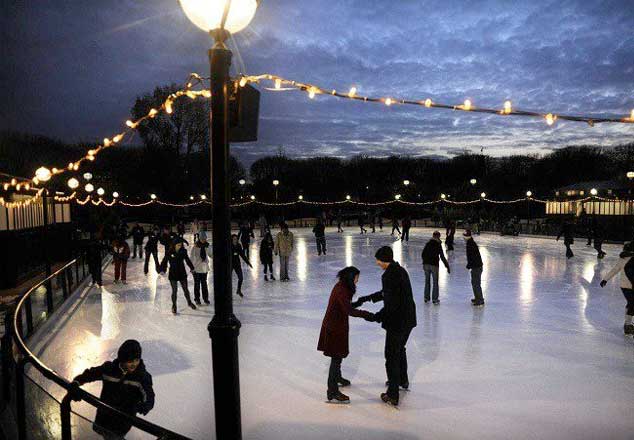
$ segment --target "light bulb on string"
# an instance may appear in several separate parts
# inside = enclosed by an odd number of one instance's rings
[[[97,189],[97,193],[99,196],[103,196],[105,194],[105,190],[101,187]]]
[[[251,200],[255,200],[256,197],[253,195],[251,195],[250,198]]]
[[[429,108],[432,107],[433,103],[431,99],[429,98],[427,98],[424,103],[425,107]]]
[[[469,111],[472,109],[472,103],[470,99],[466,99],[464,102],[463,107],[464,110]]]
[[[35,175],[38,180],[38,181],[45,182],[51,179],[51,172],[48,168],[44,167],[39,167],[36,171]]]
[[[119,193],[115,191],[115,192],[112,193],[113,198],[117,198],[119,197]]]
[[[529,198],[532,197],[532,190],[531,192],[530,190],[526,192],[526,196]]]
[[[557,118],[557,116],[552,114],[553,113],[548,113],[545,117],[548,125],[551,126],[553,125]]]
[[[506,114],[510,114],[512,111],[512,104],[510,100],[508,100],[504,102],[504,106],[503,113]]]
[[[314,87],[310,87],[312,88],[309,88],[309,97],[310,99],[314,99],[315,97],[316,91]]]
[[[92,179],[93,175],[91,173],[87,172],[83,174],[83,178],[87,181],[90,181]]]
[[[73,177],[68,180],[67,184],[70,189],[77,189],[79,186],[79,182],[77,179]]]
[[[442,193],[440,196],[442,200],[446,199],[446,194]]]
[[[350,200],[351,198],[351,196],[350,195],[346,195],[346,200]]]
[[[480,197],[484,199],[485,197],[486,199],[486,193],[484,192],[483,191],[480,195]]]
[[[247,79],[246,77],[242,77],[239,82],[239,86],[242,87],[244,87],[247,83]]]
[[[194,196],[192,194],[189,198],[190,200],[194,200]]]
[[[358,88],[354,87],[355,86],[351,87],[349,92],[348,95],[351,99],[352,98],[356,95],[357,89]]]
[[[282,85],[281,79],[277,78],[274,83],[275,85],[275,89],[281,89],[281,83]]]
[[[91,193],[94,191],[94,187],[91,183],[87,183],[84,188],[86,192]]]
[[[386,98],[385,100],[385,104],[386,106],[390,106],[392,103],[393,102],[391,98]]]
[[[151,200],[156,200],[157,197],[156,194],[153,193],[151,194],[150,195]]]

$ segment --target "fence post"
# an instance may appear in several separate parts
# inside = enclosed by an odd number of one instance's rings
[[[60,405],[61,417],[61,436],[62,440],[72,440],[71,427],[71,400],[70,393],[67,393],[62,400]]]
[[[66,270],[63,270],[61,274],[62,278],[62,285],[63,297],[65,300],[68,296],[69,290],[68,281],[66,273]]]
[[[21,359],[17,361],[15,373],[16,375],[16,410],[17,422],[18,440],[27,440],[26,431],[26,419],[25,396],[25,385],[24,372],[27,359]]]

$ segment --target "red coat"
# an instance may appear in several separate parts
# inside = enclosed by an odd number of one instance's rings
[[[351,306],[351,300],[354,293],[341,282],[338,282],[334,287],[331,293],[327,309],[323,320],[317,350],[324,352],[324,356],[345,358],[349,353],[349,316],[362,317],[370,317],[372,313],[362,310],[357,310]]]

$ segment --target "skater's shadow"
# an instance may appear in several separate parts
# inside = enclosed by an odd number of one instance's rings
[[[341,438],[348,440],[369,440],[373,439],[390,440],[416,440],[421,438],[419,436],[392,430],[373,428],[367,428],[361,427],[356,424],[348,426],[338,423],[334,418],[330,424],[277,422],[273,421],[258,424],[246,433],[245,438],[274,438],[278,440],[294,440],[298,439],[307,440],[317,440]],[[344,408],[334,408],[337,409],[346,409]]]
[[[194,366],[190,361],[189,357],[180,351],[174,346],[162,340],[147,340],[141,342],[143,349],[143,356],[149,370],[153,376],[171,374],[186,370]]]

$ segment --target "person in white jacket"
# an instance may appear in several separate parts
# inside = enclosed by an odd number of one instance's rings
[[[610,279],[614,277],[618,273],[620,273],[620,286],[627,302],[624,327],[624,331],[625,335],[634,335],[634,287],[632,281],[626,272],[626,266],[634,255],[634,243],[630,242],[625,245],[618,261],[616,265],[608,272],[600,283],[601,287],[604,287]]]
[[[198,239],[192,247],[190,254],[190,260],[192,261],[194,268],[193,277],[194,275],[194,301],[197,305],[201,305],[200,297],[201,289],[203,301],[208,305],[210,304],[208,292],[207,277],[209,270],[209,263],[212,256],[209,244],[207,241],[207,236],[205,231],[200,231],[198,234]]]

